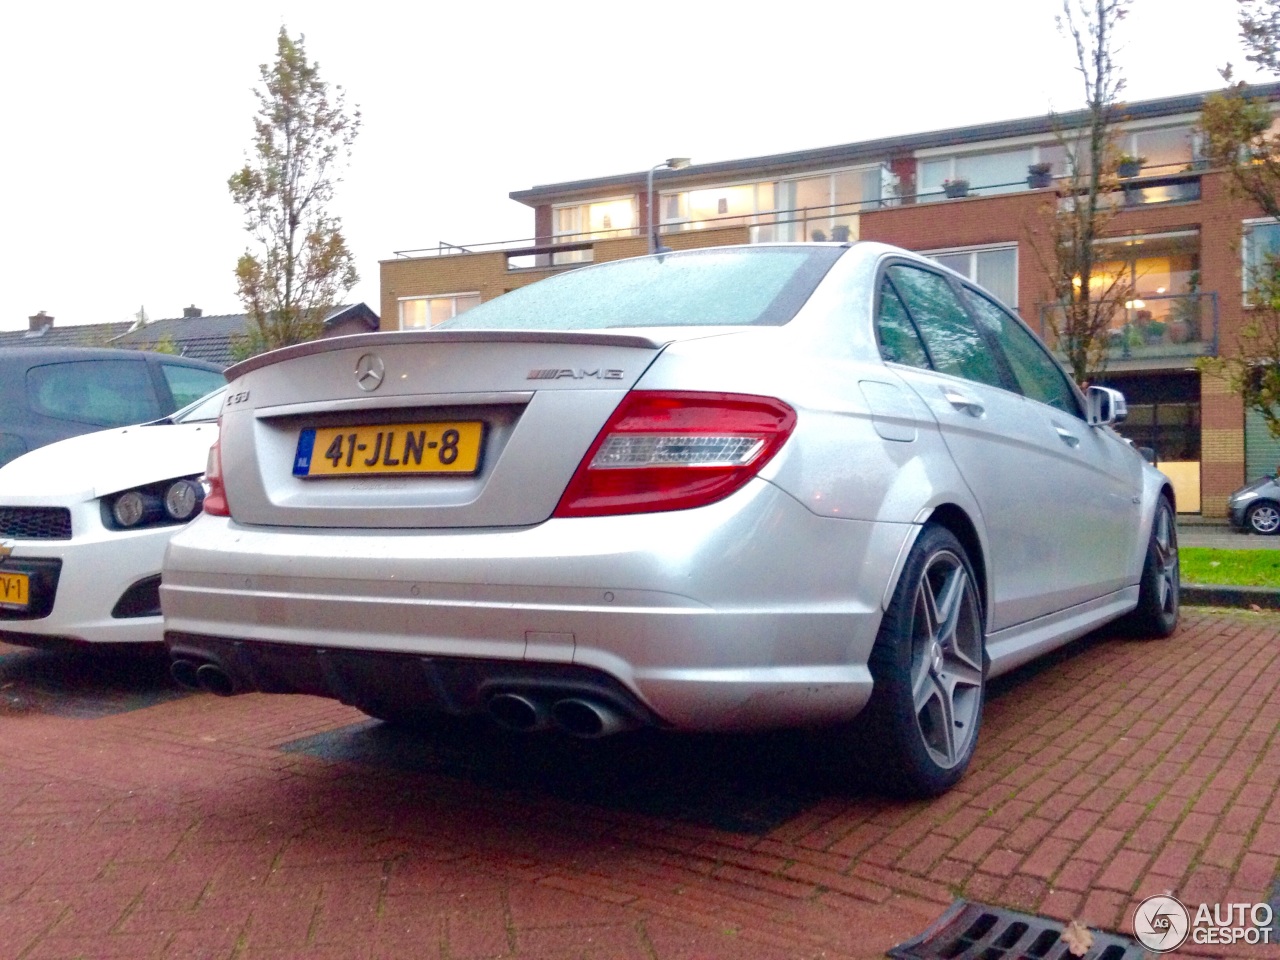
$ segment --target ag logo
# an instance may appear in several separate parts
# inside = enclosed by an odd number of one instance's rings
[[[377,390],[385,378],[385,367],[383,361],[377,354],[368,353],[363,355],[358,359],[355,370],[356,385],[363,391],[370,392]]]
[[[1135,911],[1133,926],[1136,937],[1145,948],[1157,953],[1163,953],[1176,949],[1186,940],[1190,926],[1190,915],[1182,903],[1174,897],[1166,895],[1155,895],[1140,901]]]

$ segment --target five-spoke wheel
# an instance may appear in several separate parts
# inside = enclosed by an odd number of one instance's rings
[[[1167,637],[1175,630],[1179,616],[1180,574],[1176,522],[1172,505],[1163,495],[1157,503],[1141,580],[1137,606],[1125,623],[1136,635],[1147,637]]]
[[[951,532],[941,526],[925,525],[913,547],[880,629],[870,662],[874,684],[872,698],[860,720],[857,748],[862,752],[863,766],[872,765],[877,782],[892,793],[905,796],[933,796],[947,789],[961,778],[975,750],[981,723],[985,682],[984,634],[981,598],[973,569],[963,546]]]

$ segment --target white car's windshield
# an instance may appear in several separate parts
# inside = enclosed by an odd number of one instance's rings
[[[164,422],[181,423],[212,421],[218,418],[226,391],[225,386],[205,396],[174,413]]]

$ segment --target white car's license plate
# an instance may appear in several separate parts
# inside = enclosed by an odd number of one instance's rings
[[[29,578],[26,574],[12,573],[0,573],[0,606],[26,608],[29,604]]]

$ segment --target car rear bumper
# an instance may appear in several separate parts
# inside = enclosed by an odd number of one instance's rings
[[[533,527],[422,531],[300,530],[243,527],[225,519],[204,516],[170,541],[161,591],[167,641],[178,656],[213,660],[231,674],[235,688],[317,693],[356,703],[372,691],[353,688],[346,668],[326,673],[314,661],[330,652],[378,656],[401,708],[437,708],[427,661],[469,665],[479,688],[517,662],[544,679],[564,668],[587,671],[624,691],[649,722],[685,729],[747,729],[827,723],[853,717],[871,695],[867,661],[893,574],[918,527],[818,517],[769,483],[757,480],[725,501],[694,510],[632,516],[552,520]],[[461,697],[465,713],[481,707],[482,698]],[[400,685],[405,668],[418,680]]]

